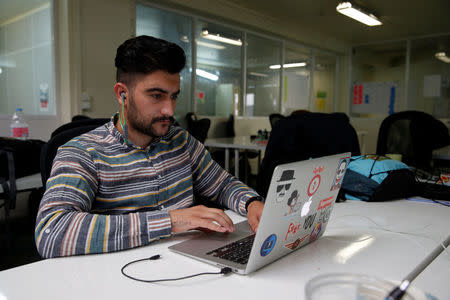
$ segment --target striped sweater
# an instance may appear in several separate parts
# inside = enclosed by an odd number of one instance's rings
[[[160,238],[170,236],[171,230],[170,210],[189,207],[193,204],[195,194],[245,215],[245,202],[257,193],[230,175],[215,162],[203,145],[182,128],[172,126],[164,137],[154,139],[145,150],[130,143],[125,143],[121,134],[111,121],[101,127],[73,139],[58,149],[40,206],[37,217],[35,232],[35,241],[40,255],[46,258],[64,256],[115,251],[144,245]]]

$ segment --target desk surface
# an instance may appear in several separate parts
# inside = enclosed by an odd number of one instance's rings
[[[214,138],[209,138],[205,140],[205,146],[211,147],[226,148],[236,149],[259,150],[265,150],[267,143],[267,141],[261,141],[253,140],[248,136],[235,136],[237,137]]]
[[[38,262],[0,272],[0,299],[131,299],[151,298],[158,299],[195,299],[234,299],[304,299],[304,287],[308,280],[318,275],[335,272],[343,272],[365,274],[399,282],[448,235],[450,226],[449,208],[435,204],[402,200],[382,203],[368,203],[353,201],[336,204],[325,234],[321,239],[247,276],[233,274],[228,276],[202,276],[183,281],[149,284],[133,281],[122,276],[120,270],[123,265],[133,260],[160,254],[163,259],[139,263],[128,268],[129,272],[133,275],[148,279],[168,278],[208,271],[218,272],[217,268],[168,251],[167,246],[184,239],[193,233],[183,234],[143,247],[114,253],[53,259]],[[413,286],[427,292],[441,300],[450,299],[448,284],[450,276],[450,253],[443,253],[413,282]],[[241,217],[232,216],[236,220]]]
[[[16,179],[16,185],[17,191],[22,191],[30,189],[38,188],[42,187],[42,181],[40,172],[35,174],[19,178]],[[4,192],[3,191],[3,188],[0,184],[0,193]]]

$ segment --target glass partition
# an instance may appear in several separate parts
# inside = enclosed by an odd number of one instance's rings
[[[285,56],[283,86],[284,86],[282,103],[281,108],[282,108],[281,112],[286,115],[298,110],[310,110],[310,96],[309,94],[311,77],[311,50],[307,48],[290,44],[285,45]]]
[[[351,107],[351,112],[358,114],[379,115],[384,115],[403,110],[406,108],[406,102],[404,96],[406,65],[406,41],[400,41],[373,45],[361,46],[353,48],[352,72]]]
[[[311,106],[312,111],[323,112],[329,113],[334,111],[334,95],[336,63],[336,56],[317,51],[315,54],[314,84],[313,100],[312,107]]]
[[[56,115],[54,84],[54,64],[52,18],[52,1],[46,1],[22,1],[16,5],[12,1],[2,4],[2,11],[0,18],[0,114],[13,114],[16,107],[21,107],[26,115]]]
[[[272,113],[280,112],[280,83],[281,61],[281,42],[265,38],[250,34],[247,34],[247,82],[245,112],[245,116],[268,116]]]
[[[241,60],[242,32],[234,30],[208,22],[199,20],[196,29],[197,63],[196,76],[196,89],[194,102],[197,113],[206,115],[225,116],[229,116],[230,114],[239,115],[241,103],[240,95],[241,79]]]
[[[411,41],[410,70],[408,89],[408,105],[409,109],[423,111],[433,115],[437,118],[450,118],[450,112],[450,35],[444,35],[444,36],[419,39]]]

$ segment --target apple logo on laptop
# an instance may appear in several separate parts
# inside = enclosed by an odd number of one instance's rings
[[[301,210],[301,217],[302,217],[306,216],[309,212],[310,210],[310,206],[312,202],[312,197],[310,197],[304,204]]]

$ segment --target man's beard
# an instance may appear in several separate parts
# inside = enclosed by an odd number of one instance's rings
[[[149,122],[145,120],[139,113],[134,103],[134,99],[130,97],[128,114],[127,119],[132,128],[141,133],[149,136],[155,138],[163,136],[157,133],[153,125],[158,122],[163,121],[170,121],[168,128],[175,122],[173,116],[164,116],[153,118]]]

